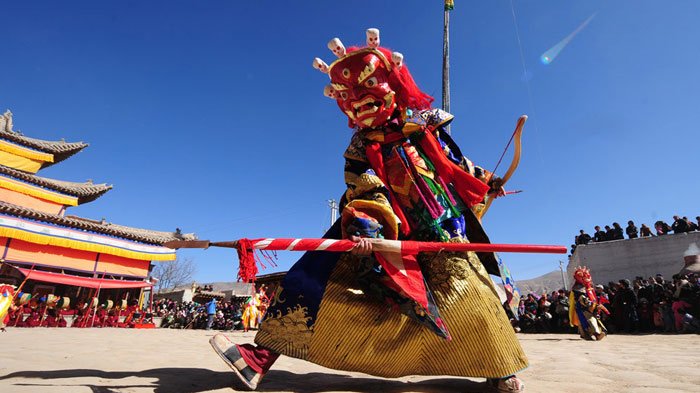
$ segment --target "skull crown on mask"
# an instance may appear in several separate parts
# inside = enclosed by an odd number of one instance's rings
[[[328,48],[339,58],[329,66],[319,58],[314,58],[313,67],[329,75],[331,83],[324,88],[324,95],[335,100],[343,113],[348,117],[351,127],[366,128],[375,128],[386,124],[397,111],[402,111],[408,108],[415,109],[428,109],[433,98],[420,91],[407,70],[403,65],[403,55],[398,52],[392,52],[379,46],[380,40],[379,29],[367,29],[367,48],[346,48],[337,37],[328,42]]]

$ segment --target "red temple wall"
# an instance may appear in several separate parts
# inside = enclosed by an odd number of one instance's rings
[[[107,254],[100,254],[97,269],[98,273],[105,271],[108,273],[113,273],[122,275],[126,275],[144,277],[148,276],[148,270],[150,265],[150,261],[138,260]]]

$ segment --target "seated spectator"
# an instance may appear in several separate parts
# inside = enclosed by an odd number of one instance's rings
[[[40,326],[43,327],[58,327],[58,315],[57,310],[53,308],[49,308],[46,312],[45,318],[41,321]]]
[[[684,219],[688,224],[688,228],[687,232],[691,232],[699,230],[698,229],[698,225],[694,222],[690,220],[686,217],[683,217],[683,221]]]
[[[628,220],[628,225],[625,230],[626,233],[629,239],[637,238],[638,236],[638,232],[637,228],[634,224],[634,222],[630,220],[629,222]]]
[[[641,237],[650,237],[654,236],[652,233],[650,228],[645,225],[647,224],[642,224],[640,228],[640,233]]]

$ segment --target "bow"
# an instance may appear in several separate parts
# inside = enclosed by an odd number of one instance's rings
[[[512,142],[515,141],[514,156],[508,169],[502,178],[502,185],[504,186],[512,176],[519,164],[522,150],[521,138],[524,125],[529,116],[523,114],[517,121],[515,129],[498,162],[491,174],[492,177]],[[480,220],[486,213],[495,198],[493,197],[489,197],[483,209],[479,212],[478,216]]]

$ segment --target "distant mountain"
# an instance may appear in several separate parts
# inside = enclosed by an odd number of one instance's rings
[[[537,294],[541,294],[544,292],[550,293],[555,290],[562,289],[564,286],[562,282],[561,271],[556,270],[532,279],[516,281],[516,284],[522,294],[533,292]],[[567,282],[571,279],[567,277]]]

